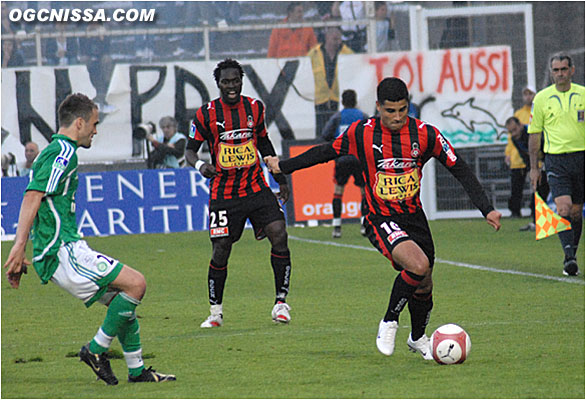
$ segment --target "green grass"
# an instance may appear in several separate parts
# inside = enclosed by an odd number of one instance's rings
[[[94,380],[92,372],[72,355],[94,335],[104,316],[105,308],[97,304],[88,310],[81,303],[53,285],[41,286],[34,272],[23,278],[19,291],[10,289],[4,277],[2,281],[1,397],[5,398],[584,398],[585,368],[585,293],[583,276],[565,281],[471,269],[437,261],[434,274],[434,309],[427,334],[440,325],[452,322],[462,325],[472,337],[472,353],[463,365],[441,366],[408,352],[405,343],[409,333],[409,318],[407,310],[401,316],[395,353],[390,358],[379,354],[374,343],[379,320],[384,314],[396,271],[358,232],[358,225],[344,225],[343,238],[335,242],[358,246],[353,248],[311,243],[292,238],[290,242],[293,264],[289,301],[293,320],[288,326],[272,324],[270,317],[274,293],[272,272],[269,262],[269,242],[256,242],[248,230],[233,249],[224,299],[224,327],[205,331],[198,326],[208,313],[206,279],[211,247],[206,232],[177,234],[88,238],[89,245],[144,272],[149,286],[142,305],[138,309],[146,365],[177,375],[177,382],[137,385],[127,384],[124,359],[112,359],[112,367],[122,383],[112,388]],[[561,249],[557,237],[535,242],[533,234],[517,231],[527,220],[505,220],[501,232],[495,233],[483,220],[431,221],[438,259],[561,278]],[[331,242],[331,228],[289,228],[291,237]],[[2,263],[6,259],[11,243],[2,243]],[[584,245],[580,245],[579,264],[584,271]],[[112,349],[121,351],[117,340]]]

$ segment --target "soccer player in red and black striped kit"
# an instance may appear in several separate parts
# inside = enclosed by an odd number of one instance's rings
[[[407,304],[411,317],[411,333],[407,342],[411,351],[418,352],[427,360],[433,360],[425,331],[433,304],[432,299],[432,270],[434,262],[434,245],[426,217],[423,211],[419,195],[422,167],[432,156],[443,164],[461,183],[475,205],[494,229],[499,231],[501,214],[494,209],[477,179],[463,159],[459,157],[451,145],[435,127],[417,119],[408,117],[409,93],[405,83],[397,78],[386,78],[380,82],[377,88],[377,109],[380,116],[354,123],[332,143],[316,146],[292,159],[280,161],[277,157],[265,157],[265,161],[273,173],[282,172],[286,174],[348,154],[355,156],[360,162],[366,184],[365,188],[369,212],[364,221],[367,236],[371,242],[393,265],[400,272],[394,282],[386,315],[380,320],[376,344],[379,351],[388,356],[393,354],[399,315]]]
[[[273,322],[288,323],[291,319],[290,308],[286,301],[289,288],[291,265],[284,214],[276,197],[266,183],[258,155],[258,150],[263,157],[276,154],[268,135],[265,123],[265,108],[261,101],[241,94],[244,71],[236,60],[226,59],[218,64],[213,73],[221,96],[202,106],[195,114],[186,150],[186,160],[210,180],[209,229],[213,252],[208,271],[208,289],[211,315],[199,326],[204,328],[217,327],[223,325],[223,311],[222,306],[224,287],[227,276],[227,266],[233,243],[237,242],[241,236],[247,219],[251,221],[258,239],[267,236],[272,246],[270,259],[274,274],[276,297],[272,312]],[[284,174],[272,174],[279,185],[279,197],[284,203],[290,195]],[[204,140],[208,143],[211,155],[211,164],[198,159],[197,153]]]

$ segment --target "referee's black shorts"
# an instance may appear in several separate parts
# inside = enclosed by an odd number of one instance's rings
[[[585,151],[560,154],[545,154],[545,167],[547,175],[547,179],[553,198],[567,195],[571,196],[573,204],[583,204],[585,200]]]
[[[269,188],[264,188],[259,192],[240,199],[222,200],[211,200],[209,211],[209,227],[210,239],[213,241],[220,238],[229,237],[233,243],[237,242],[241,236],[245,226],[246,220],[250,219],[252,225],[256,235],[268,224],[277,220],[285,220],[284,213],[275,194]]]
[[[400,271],[404,268],[395,262],[392,257],[392,251],[398,244],[408,240],[412,240],[421,248],[428,259],[430,264],[430,268],[433,267],[435,255],[434,245],[430,229],[425,214],[423,210],[419,210],[414,214],[401,214],[390,216],[384,216],[372,214],[368,214],[364,220],[364,225],[366,229],[366,235],[372,244],[386,257],[392,262],[394,268]]]

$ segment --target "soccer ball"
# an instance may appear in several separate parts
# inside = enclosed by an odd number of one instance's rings
[[[455,324],[446,324],[436,329],[431,338],[431,347],[433,357],[438,364],[459,364],[464,362],[470,353],[471,345],[470,337],[464,329]]]

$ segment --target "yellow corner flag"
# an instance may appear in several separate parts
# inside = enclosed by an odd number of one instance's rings
[[[535,223],[536,227],[535,231],[536,235],[536,241],[566,230],[570,230],[571,226],[570,222],[553,212],[542,198],[535,192]]]

